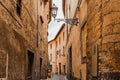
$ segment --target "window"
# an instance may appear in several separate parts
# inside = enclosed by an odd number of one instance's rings
[[[63,48],[63,56],[65,56],[64,49],[64,45]]]
[[[56,48],[57,46],[57,40],[56,42]]]
[[[48,0],[41,0],[44,2],[48,2]]]
[[[60,36],[59,39],[59,46],[61,42]]]
[[[52,44],[50,44],[50,49],[52,49]]]
[[[52,61],[52,54],[50,54],[50,61]]]
[[[42,3],[43,1],[44,6],[47,4],[48,0],[41,0]]]
[[[63,33],[63,42],[64,40],[64,31]]]
[[[47,15],[47,19],[49,19],[49,15]]]
[[[32,74],[33,76],[33,72],[34,60],[34,53],[32,53],[32,52],[28,50],[27,55],[28,59],[28,63],[27,64],[28,67],[27,70],[28,68],[27,73],[27,80],[30,79],[31,80],[33,78]]]
[[[18,15],[20,16],[21,12],[21,0],[17,0],[16,9]]]
[[[42,1],[40,1],[40,5],[42,5]]]
[[[61,50],[59,50],[59,57],[61,57]]]
[[[58,57],[59,52],[57,50],[56,52],[56,60]]]
[[[42,24],[44,23],[42,16],[40,16],[41,25]]]
[[[56,54],[57,55],[59,55],[59,51],[57,49]]]
[[[65,9],[66,1],[64,0],[62,2],[63,6],[62,10],[63,9],[64,16],[65,14]]]
[[[42,77],[42,64],[43,66],[42,62],[43,64],[43,59],[41,57],[40,60],[40,77]]]

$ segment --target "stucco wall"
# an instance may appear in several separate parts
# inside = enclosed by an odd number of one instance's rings
[[[62,66],[65,65],[66,65],[66,55],[64,55],[62,54],[66,52],[63,51],[63,46],[65,49],[65,37],[66,39],[65,32],[65,27],[66,26],[62,25],[62,28],[59,32],[55,39],[49,42],[48,44],[48,48],[49,56],[52,52],[52,61],[50,61],[51,65],[52,65],[52,69],[53,71],[51,72],[55,73],[58,72],[59,73],[60,68],[59,67],[59,63],[61,63],[61,71],[63,72],[64,71]],[[50,49],[50,44],[52,44],[52,49]],[[63,31],[64,33],[64,40],[63,37]],[[56,45],[57,42],[57,47]]]

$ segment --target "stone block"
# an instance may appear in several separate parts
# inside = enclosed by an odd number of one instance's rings
[[[114,25],[113,29],[113,33],[116,33],[120,34],[120,24],[115,24],[117,25]]]
[[[104,36],[109,35],[113,33],[113,26],[112,25],[108,25],[108,26],[102,28],[102,36]]]
[[[107,14],[111,13],[112,9],[111,11],[111,2],[106,0],[103,0],[102,7],[102,12],[103,16],[107,15]],[[107,2],[104,2],[105,1]]]
[[[112,18],[112,14],[110,14],[112,13],[108,14],[105,16],[103,16],[103,27],[105,27],[109,25],[112,25],[113,23]]]
[[[103,39],[103,43],[112,43],[119,42],[120,40],[120,36],[119,38],[120,34],[112,34],[110,35],[104,36]]]
[[[115,50],[120,50],[120,43],[118,42],[119,43],[115,43]]]
[[[111,5],[111,10],[116,12],[119,11],[120,11],[119,5],[120,7],[120,1],[115,0],[111,0],[111,3],[112,7]]]

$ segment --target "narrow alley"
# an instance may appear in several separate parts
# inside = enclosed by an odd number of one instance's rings
[[[0,80],[120,80],[120,0],[0,0]]]

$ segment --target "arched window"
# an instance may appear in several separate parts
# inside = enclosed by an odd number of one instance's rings
[[[16,9],[18,15],[20,16],[21,12],[21,0],[17,0]]]

